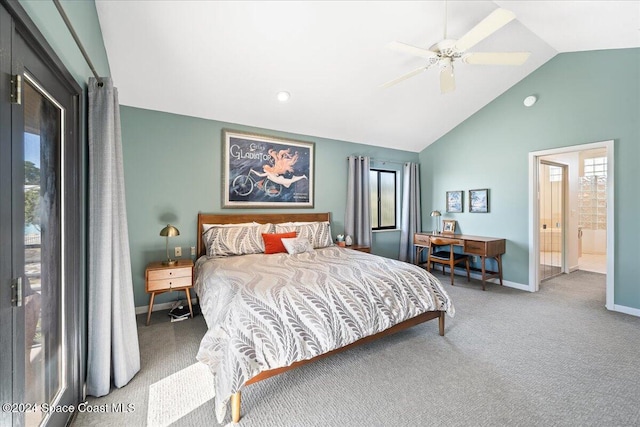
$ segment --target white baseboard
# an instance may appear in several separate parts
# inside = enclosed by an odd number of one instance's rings
[[[640,317],[640,309],[623,306],[614,304],[612,312],[613,311],[635,316]]]
[[[175,301],[163,303],[154,303],[152,312],[163,310],[169,310],[174,305]],[[139,314],[144,314],[148,313],[149,305],[141,306],[135,307],[135,311],[136,315]],[[192,304],[196,304],[199,300],[196,298],[192,298]],[[186,304],[186,299],[182,300],[180,301],[184,301],[184,304]]]

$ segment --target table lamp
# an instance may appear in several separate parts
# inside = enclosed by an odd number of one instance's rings
[[[440,234],[440,221],[439,217],[441,216],[441,212],[436,210],[435,210],[431,212],[431,216],[434,217],[436,217],[436,229],[435,234]]]
[[[168,242],[169,237],[174,237],[180,235],[180,233],[178,229],[174,227],[167,223],[167,226],[163,228],[160,232],[160,236],[166,237],[166,250],[167,260],[162,263],[164,265],[174,265],[178,262],[175,260],[171,260],[169,255]]]

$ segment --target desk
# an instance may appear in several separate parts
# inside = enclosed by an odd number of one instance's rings
[[[503,283],[501,257],[506,251],[506,240],[501,238],[497,238],[456,234],[448,234],[444,233],[435,235],[431,233],[414,233],[415,260],[416,264],[420,263],[422,252],[430,247],[430,239],[433,237],[444,239],[455,245],[462,246],[465,254],[481,256],[481,265],[483,291],[485,288],[485,280],[495,276],[499,277],[501,287]],[[497,260],[498,272],[487,271],[485,267],[485,262],[486,258],[492,258]]]

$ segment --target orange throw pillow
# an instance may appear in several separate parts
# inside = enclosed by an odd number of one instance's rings
[[[297,237],[297,232],[294,231],[292,232],[276,234],[274,233],[268,234],[262,233],[265,249],[265,254],[286,253],[287,251],[282,242],[281,238],[293,238]]]

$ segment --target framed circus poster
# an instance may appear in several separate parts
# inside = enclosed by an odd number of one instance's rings
[[[284,139],[224,129],[222,132],[223,190],[222,208],[312,208],[314,204],[314,143]]]

